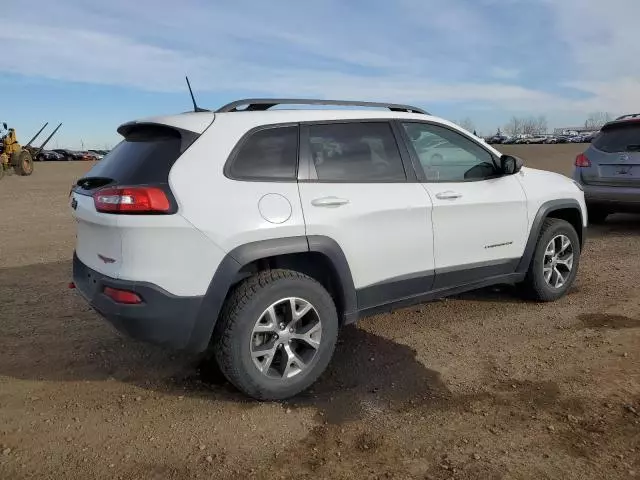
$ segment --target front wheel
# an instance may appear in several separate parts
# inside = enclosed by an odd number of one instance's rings
[[[282,400],[300,393],[316,381],[326,368],[333,354],[338,335],[338,317],[333,299],[320,283],[301,273],[288,270],[265,270],[247,279],[236,288],[227,300],[217,325],[212,347],[218,366],[227,379],[237,388],[247,395],[260,400]]]
[[[573,283],[577,274],[580,257],[580,242],[577,234],[573,226],[565,220],[553,218],[549,218],[544,221],[538,240],[523,286],[530,297],[536,300],[545,302],[554,301],[564,296]]]

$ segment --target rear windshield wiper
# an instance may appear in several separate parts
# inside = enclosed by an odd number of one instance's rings
[[[640,151],[640,144],[632,144],[626,146],[627,151]]]
[[[107,177],[85,177],[78,180],[76,184],[79,187],[86,190],[90,190],[104,186],[114,182],[115,180],[111,178]]]

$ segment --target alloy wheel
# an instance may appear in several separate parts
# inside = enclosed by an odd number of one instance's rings
[[[573,246],[569,238],[563,234],[555,236],[548,244],[544,252],[543,272],[544,278],[547,284],[553,288],[560,288],[565,285],[571,274],[573,267],[574,254],[573,250]]]
[[[289,297],[277,301],[268,307],[257,320],[253,328],[251,336],[251,354],[254,365],[263,374],[273,379],[287,380],[305,371],[310,365],[318,354],[322,335],[322,323],[317,311],[310,302],[301,298]]]

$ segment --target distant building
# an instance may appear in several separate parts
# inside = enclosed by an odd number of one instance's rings
[[[583,126],[581,127],[562,127],[554,129],[554,135],[566,135],[575,134],[588,133],[593,131],[593,128],[587,128]]]

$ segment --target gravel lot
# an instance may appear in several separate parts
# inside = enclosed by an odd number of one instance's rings
[[[68,187],[91,166],[83,163],[37,163],[33,177],[7,177],[0,182],[0,327],[0,478],[238,479],[371,478],[416,479],[611,479],[640,477],[640,217],[614,215],[605,226],[590,229],[577,282],[569,295],[554,305],[522,302],[510,289],[488,289],[364,320],[356,327],[345,328],[329,371],[312,391],[288,403],[257,403],[240,396],[200,359],[139,343],[118,334],[67,288],[75,231],[67,206]],[[509,146],[508,151],[522,156],[528,165],[569,174],[580,145]]]

